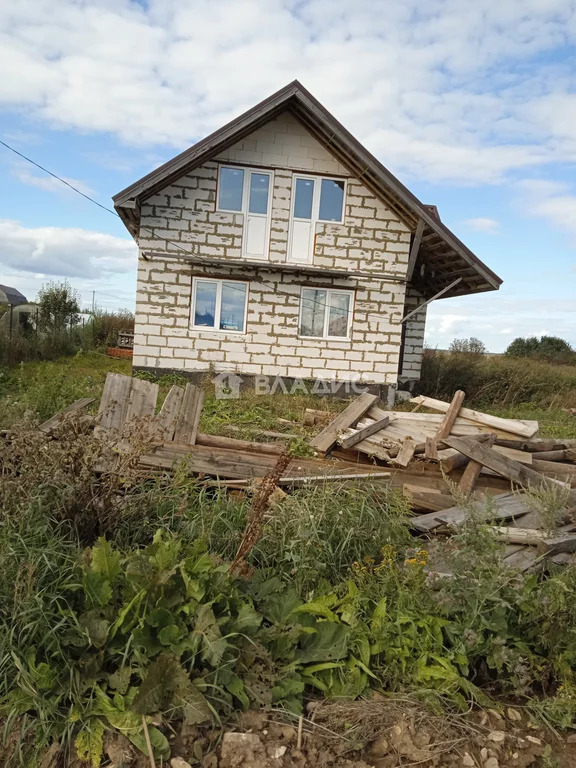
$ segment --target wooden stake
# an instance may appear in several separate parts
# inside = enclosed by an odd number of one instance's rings
[[[153,752],[152,746],[147,725],[146,720],[144,715],[142,715],[142,721],[147,748],[150,761],[151,768],[156,768]]]

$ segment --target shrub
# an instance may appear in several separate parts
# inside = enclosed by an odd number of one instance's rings
[[[42,285],[38,294],[38,303],[39,307],[38,322],[40,331],[57,332],[63,331],[68,327],[78,324],[80,309],[78,292],[74,290],[67,281],[59,282],[52,281]]]
[[[562,364],[574,364],[576,361],[576,353],[566,341],[558,337],[550,336],[542,336],[540,339],[533,337],[526,338],[518,337],[506,349],[505,354],[511,357],[530,357],[557,363]]]
[[[486,354],[487,350],[483,342],[473,336],[467,339],[455,339],[450,343],[449,352],[452,353],[464,354],[474,356],[480,356]]]

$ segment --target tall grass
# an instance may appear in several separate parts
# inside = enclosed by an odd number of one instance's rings
[[[545,408],[576,407],[576,366],[560,366],[524,358],[516,359],[504,356],[473,355],[427,349],[424,354],[421,381],[421,391],[427,395],[449,400],[457,389],[464,389],[468,399],[478,405],[505,407],[529,404],[533,407]]]

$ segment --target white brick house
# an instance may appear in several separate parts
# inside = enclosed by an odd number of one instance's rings
[[[443,225],[434,206],[423,205],[353,137],[297,82],[292,83],[114,197],[115,207],[139,246],[139,258],[134,356],[134,368],[202,375],[209,369],[244,374],[337,380],[359,379],[366,383],[393,386],[406,385],[419,379],[427,302],[438,295],[453,296],[497,289],[502,282]]]

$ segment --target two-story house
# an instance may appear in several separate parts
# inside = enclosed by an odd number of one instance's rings
[[[139,257],[134,355],[134,368],[197,375],[210,369],[243,374],[365,382],[396,387],[419,379],[427,305],[431,299],[498,289],[502,281],[442,223],[435,207],[423,204],[371,154],[296,80],[115,196],[114,205],[139,246]]]

